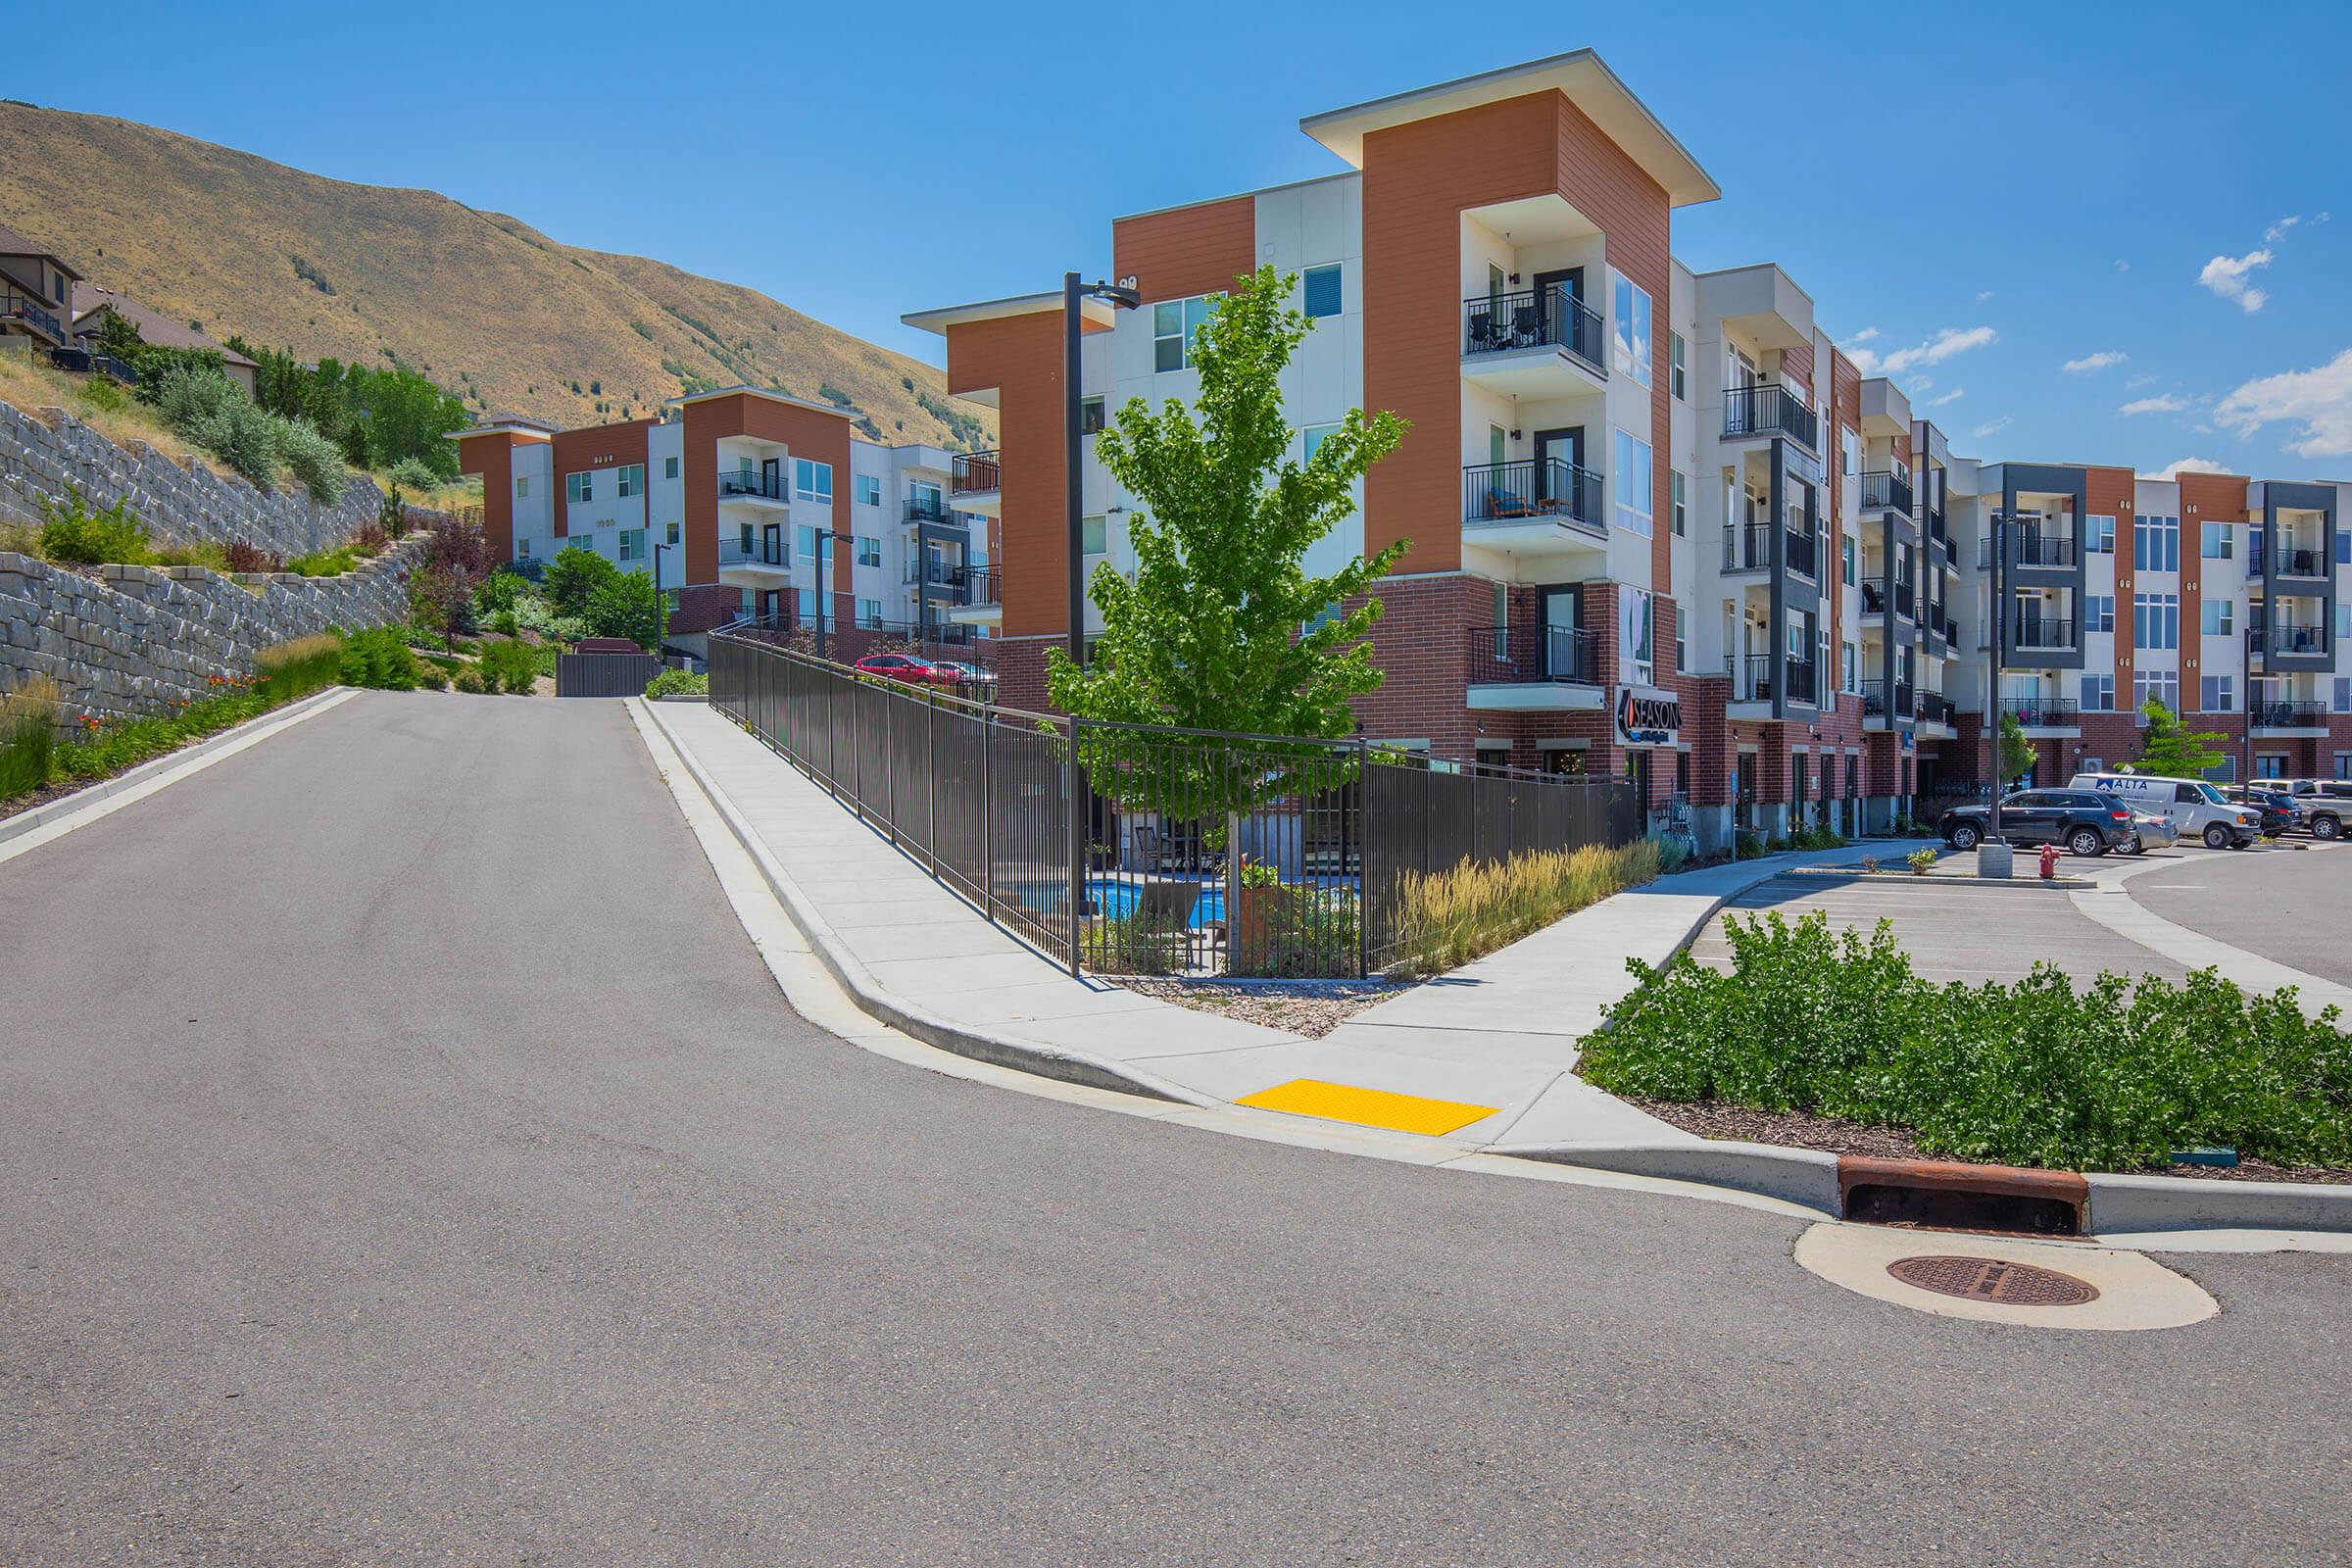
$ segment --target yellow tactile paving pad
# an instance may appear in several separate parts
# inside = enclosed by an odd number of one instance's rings
[[[1300,1078],[1237,1100],[1236,1104],[1435,1136],[1445,1135],[1494,1113],[1497,1108]]]

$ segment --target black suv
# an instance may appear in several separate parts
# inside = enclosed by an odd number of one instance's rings
[[[2137,839],[2132,813],[2120,800],[2102,793],[2076,790],[2044,789],[2015,792],[2001,800],[2002,836],[2013,845],[2059,844],[2076,856],[2092,857],[2131,847]],[[1971,804],[1946,810],[1937,829],[1950,847],[1963,852],[1975,848],[1984,837],[1988,807]]]

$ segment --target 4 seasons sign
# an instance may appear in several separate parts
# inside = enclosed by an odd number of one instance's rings
[[[1613,707],[1615,726],[1619,743],[1631,746],[1670,746],[1676,744],[1682,716],[1678,695],[1650,687],[1623,686],[1618,687]]]

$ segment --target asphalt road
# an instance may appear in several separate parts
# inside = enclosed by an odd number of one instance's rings
[[[0,869],[0,1560],[10,1564],[635,1563],[2323,1563],[2352,1551],[2351,1257],[2180,1259],[2226,1309],[2195,1329],[2108,1337],[1939,1320],[1838,1291],[1790,1263],[1796,1223],[1710,1203],[1428,1170],[1186,1131],[921,1072],[846,1047],[792,1015],[736,924],[618,705],[371,693]]]
[[[2352,983],[2352,840],[2319,843],[2295,838],[2309,848],[2186,853],[2179,865],[2129,879],[2124,887],[2147,908],[2171,921],[2306,972],[2341,983]]]

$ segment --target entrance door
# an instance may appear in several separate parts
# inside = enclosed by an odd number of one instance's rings
[[[1581,612],[1581,598],[1573,587],[1553,587],[1541,590],[1542,658],[1544,679],[1591,682],[1592,672],[1580,668],[1578,628]]]
[[[1535,433],[1536,496],[1539,503],[1556,503],[1550,510],[1567,510],[1574,515],[1580,499],[1578,479],[1584,466],[1586,429],[1582,426],[1539,430]]]
[[[772,498],[781,498],[783,494],[781,478],[781,459],[769,458],[762,461],[760,467],[760,490],[763,495]]]
[[[1652,753],[1645,748],[1627,752],[1627,777],[1635,786],[1640,808],[1646,814],[1651,798]]]
[[[1574,305],[1582,306],[1585,296],[1585,272],[1583,267],[1536,272],[1534,280],[1539,320],[1544,341],[1577,347],[1576,329],[1582,313],[1574,310],[1563,312],[1556,302],[1554,289],[1561,290]]]

